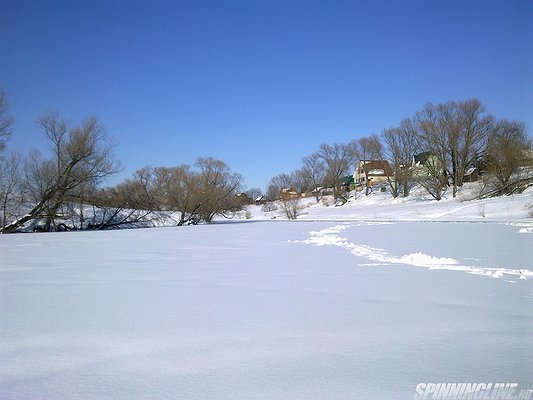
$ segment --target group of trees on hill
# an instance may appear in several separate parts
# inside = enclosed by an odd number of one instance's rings
[[[303,158],[302,167],[288,174],[284,173],[273,177],[268,185],[267,196],[271,199],[282,198],[281,191],[285,188],[293,188],[301,193],[313,193],[319,202],[321,186],[331,188],[336,201],[346,202],[343,194],[345,177],[352,174],[359,160],[388,160],[394,174],[388,178],[389,190],[393,197],[408,196],[414,183],[420,183],[435,199],[440,200],[444,192],[450,188],[455,198],[466,177],[474,169],[482,176],[484,185],[480,196],[504,195],[522,190],[533,183],[533,157],[531,140],[523,123],[518,121],[498,120],[486,111],[480,100],[451,101],[434,105],[430,103],[412,117],[402,120],[398,126],[382,130],[382,134],[364,137],[347,143],[322,144],[317,151]],[[426,165],[424,177],[413,173],[413,155],[424,153],[431,155],[433,162]]]
[[[54,114],[47,114],[39,120],[39,125],[50,146],[50,156],[45,157],[35,149],[26,158],[16,154],[5,154],[6,142],[12,132],[13,120],[9,117],[6,96],[0,91],[0,233],[13,232],[35,220],[39,221],[38,229],[45,231],[76,228],[89,229],[105,229],[128,223],[142,221],[160,211],[179,211],[178,224],[211,222],[216,214],[228,215],[241,207],[236,195],[243,190],[243,178],[222,161],[212,158],[200,158],[192,165],[144,167],[120,184],[106,188],[100,187],[106,178],[121,169],[114,155],[114,145],[106,136],[105,130],[96,118],[89,118],[74,125]],[[272,200],[282,199],[282,206],[288,218],[296,218],[298,206],[290,189],[300,193],[312,193],[318,202],[321,196],[320,188],[330,188],[337,204],[346,202],[345,176],[352,175],[358,160],[388,160],[394,174],[387,180],[391,196],[408,196],[414,181],[420,183],[437,201],[449,187],[455,197],[469,170],[474,168],[483,175],[485,196],[515,193],[533,184],[532,163],[532,145],[524,124],[518,121],[498,120],[487,112],[479,100],[473,99],[462,102],[452,101],[436,105],[428,104],[412,117],[402,120],[398,126],[386,129],[381,134],[359,138],[348,143],[322,144],[317,151],[303,158],[301,168],[289,174],[284,173],[273,177],[269,183],[265,198]],[[421,153],[430,154],[435,161],[426,166],[427,175],[415,177],[411,168],[413,156]],[[260,189],[252,188],[248,194],[254,199],[260,195]],[[68,227],[64,221],[69,218],[73,221]]]

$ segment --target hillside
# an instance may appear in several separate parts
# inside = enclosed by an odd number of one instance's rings
[[[393,199],[389,193],[376,191],[367,196],[363,193],[351,192],[348,203],[342,206],[334,206],[332,196],[327,196],[317,203],[314,198],[301,199],[301,208],[297,220],[370,220],[403,221],[502,222],[533,222],[533,188],[529,188],[522,194],[479,200],[472,200],[478,188],[476,184],[466,184],[459,193],[458,197],[452,198],[451,193],[439,201],[434,200],[422,190],[416,189],[409,197]],[[247,207],[248,215],[252,220],[278,219],[286,219],[281,208],[267,212],[260,206],[255,205]],[[246,212],[238,214],[238,218],[246,218]]]

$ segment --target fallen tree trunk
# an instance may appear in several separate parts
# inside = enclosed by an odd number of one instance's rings
[[[41,200],[26,214],[20,218],[6,225],[0,229],[0,233],[12,233],[25,224],[30,221],[37,218],[41,214],[45,207],[46,202],[53,198],[56,192],[56,188],[52,188],[43,195]]]

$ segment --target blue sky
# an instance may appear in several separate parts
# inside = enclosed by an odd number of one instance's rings
[[[301,159],[317,149],[321,143],[345,142],[365,135],[376,134],[418,111],[426,104],[477,97],[498,118],[518,119],[533,127],[533,1],[450,0],[424,1],[149,1],[46,1],[2,0],[0,7],[0,86],[8,96],[11,114],[16,120],[14,134],[8,145],[11,150],[26,153],[32,148],[46,149],[47,145],[35,123],[38,117],[52,110],[75,122],[89,116],[97,116],[117,144],[116,153],[125,170],[109,183],[117,183],[145,165],[168,166],[193,162],[199,156],[211,156],[222,159],[243,176],[248,187],[264,187],[272,176],[301,167]]]

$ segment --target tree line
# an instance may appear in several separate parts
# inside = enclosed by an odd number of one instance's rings
[[[464,101],[452,101],[436,104],[429,103],[411,117],[403,119],[398,126],[384,129],[380,135],[365,136],[347,143],[322,144],[317,151],[303,158],[301,167],[293,172],[276,175],[270,180],[267,191],[267,198],[284,200],[282,191],[286,188],[293,188],[300,193],[312,193],[318,202],[321,195],[320,188],[330,188],[338,205],[346,202],[345,176],[353,174],[359,160],[387,160],[394,172],[387,179],[388,190],[394,198],[401,196],[407,197],[415,183],[424,187],[433,198],[440,200],[446,190],[451,189],[454,198],[473,169],[484,178],[479,196],[494,196],[515,193],[533,184],[533,156],[531,139],[528,135],[525,124],[519,121],[499,120],[489,113],[477,98]],[[425,174],[416,174],[412,158],[418,154],[430,156],[432,161],[424,165]],[[294,207],[287,198],[288,207]]]
[[[139,210],[149,214],[160,211],[175,211],[179,212],[178,225],[203,221],[210,223],[216,215],[228,215],[240,209],[240,205],[236,200],[236,195],[243,189],[243,180],[240,174],[232,172],[229,166],[222,161],[211,157],[199,157],[192,166],[185,164],[172,167],[144,167],[134,173],[133,177],[113,187],[100,190],[90,199],[90,203],[106,210],[111,207],[114,214],[100,225],[99,229],[111,226],[117,214],[125,215],[122,211],[127,210],[131,213],[135,213]]]
[[[63,119],[56,112],[41,117],[38,123],[51,148],[51,155],[46,158],[36,149],[26,157],[13,153],[6,155],[0,153],[0,233],[11,233],[33,222],[40,221],[34,228],[41,231],[80,229],[106,229],[150,221],[163,211],[179,211],[178,225],[203,221],[210,223],[217,214],[226,215],[240,208],[235,196],[243,187],[243,178],[222,161],[208,157],[199,157],[192,166],[180,165],[173,167],[144,167],[134,173],[132,177],[112,187],[102,188],[102,184],[106,178],[120,170],[120,166],[114,155],[115,144],[107,138],[105,130],[94,116],[74,125]],[[5,150],[7,138],[12,134],[13,119],[9,117],[6,96],[0,92],[0,152]]]
[[[14,121],[9,117],[6,95],[0,91],[0,233],[10,233],[39,220],[36,229],[47,231],[65,229],[107,229],[123,225],[133,225],[151,220],[164,211],[176,211],[178,225],[212,221],[216,215],[230,215],[242,207],[236,195],[244,189],[243,179],[221,160],[200,156],[193,165],[144,167],[135,172],[132,177],[112,187],[100,187],[106,178],[120,170],[120,166],[114,155],[115,144],[108,139],[104,128],[95,117],[73,124],[54,113],[43,116],[38,123],[51,148],[50,157],[45,157],[35,149],[26,158],[14,153],[5,155],[6,141],[12,133]],[[325,188],[330,189],[337,205],[347,202],[345,178],[353,173],[359,160],[388,160],[393,172],[386,182],[392,197],[407,196],[416,182],[438,201],[449,188],[455,198],[470,170],[475,169],[483,176],[483,189],[479,196],[491,196],[515,193],[533,184],[532,165],[532,143],[524,125],[521,121],[496,120],[477,99],[426,105],[411,117],[403,119],[398,126],[384,129],[380,135],[365,136],[347,143],[323,144],[316,151],[302,159],[302,167],[292,172],[276,175],[270,180],[264,198],[272,201],[281,199],[280,204],[289,219],[297,218],[298,200],[288,190],[293,189],[297,193],[311,193],[319,202]],[[413,156],[417,154],[430,155],[432,161],[424,166],[426,173],[421,176],[413,172]],[[253,200],[262,194],[260,189],[252,188],[247,193]]]

